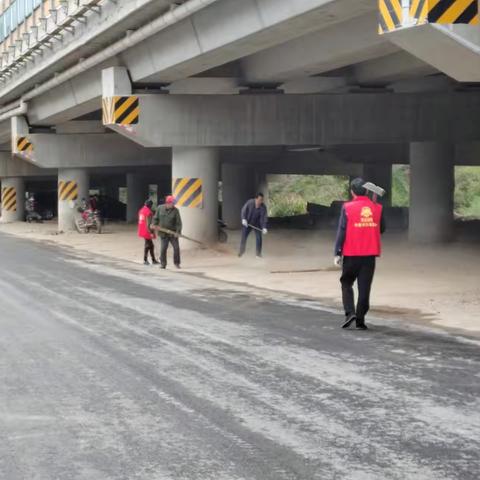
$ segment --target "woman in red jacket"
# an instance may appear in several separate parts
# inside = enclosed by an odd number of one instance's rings
[[[148,258],[149,252],[151,257],[153,264],[159,264],[155,257],[153,240],[155,237],[151,230],[151,223],[153,215],[152,207],[154,203],[150,200],[147,200],[144,205],[140,210],[138,214],[138,237],[145,239],[144,254],[144,265],[150,265]]]

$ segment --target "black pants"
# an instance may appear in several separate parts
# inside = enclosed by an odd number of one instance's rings
[[[151,258],[155,263],[156,259],[155,261],[154,245],[153,240],[145,239],[144,254],[144,262],[148,261],[148,254],[150,253]]]
[[[163,267],[166,267],[167,263],[167,251],[170,243],[172,245],[174,252],[174,263],[176,266],[180,266],[181,260],[180,256],[180,252],[179,239],[176,237],[170,236],[165,237],[161,237],[161,249],[160,262]]]
[[[247,240],[249,235],[252,230],[252,227],[242,227],[242,233],[240,249],[239,255],[243,255],[245,253]],[[256,237],[256,255],[261,257],[262,251],[262,243],[263,241],[262,236],[262,232],[254,229]]]
[[[343,269],[341,279],[343,304],[346,316],[356,314],[358,324],[364,323],[365,317],[369,310],[370,306],[370,297],[371,287],[374,275],[376,262],[376,257],[372,256],[347,257],[343,258]],[[358,292],[358,301],[355,309],[355,304],[353,286],[357,280]]]

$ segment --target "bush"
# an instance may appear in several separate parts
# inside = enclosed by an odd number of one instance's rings
[[[480,218],[480,167],[456,167],[455,172],[455,215],[462,217]]]
[[[300,195],[293,193],[285,195],[276,195],[271,197],[269,207],[269,217],[285,217],[301,215],[306,213],[306,202]]]
[[[276,176],[276,181],[269,182],[269,214],[273,217],[283,217],[306,214],[306,206],[308,202],[329,206],[334,200],[344,200],[348,198],[348,177],[339,176],[287,175]]]

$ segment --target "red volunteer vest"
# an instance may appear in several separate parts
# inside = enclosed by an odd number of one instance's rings
[[[151,240],[153,237],[151,233],[148,228],[148,217],[152,216],[152,212],[147,206],[143,206],[140,210],[138,214],[138,236],[147,240]]]
[[[365,196],[360,196],[352,201],[344,204],[345,213],[347,218],[346,236],[343,251],[343,256],[380,256],[381,252],[381,237],[380,228],[382,212],[382,206],[374,202]]]

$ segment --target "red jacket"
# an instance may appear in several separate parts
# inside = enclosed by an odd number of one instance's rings
[[[347,222],[345,239],[342,252],[344,256],[380,256],[381,252],[381,230],[382,208],[380,204],[375,203],[366,196],[358,196],[354,200],[344,204],[344,208]]]
[[[152,210],[146,206],[145,206],[140,209],[138,216],[138,236],[147,240],[151,240],[151,239],[155,238],[149,229],[150,220],[153,215]]]

